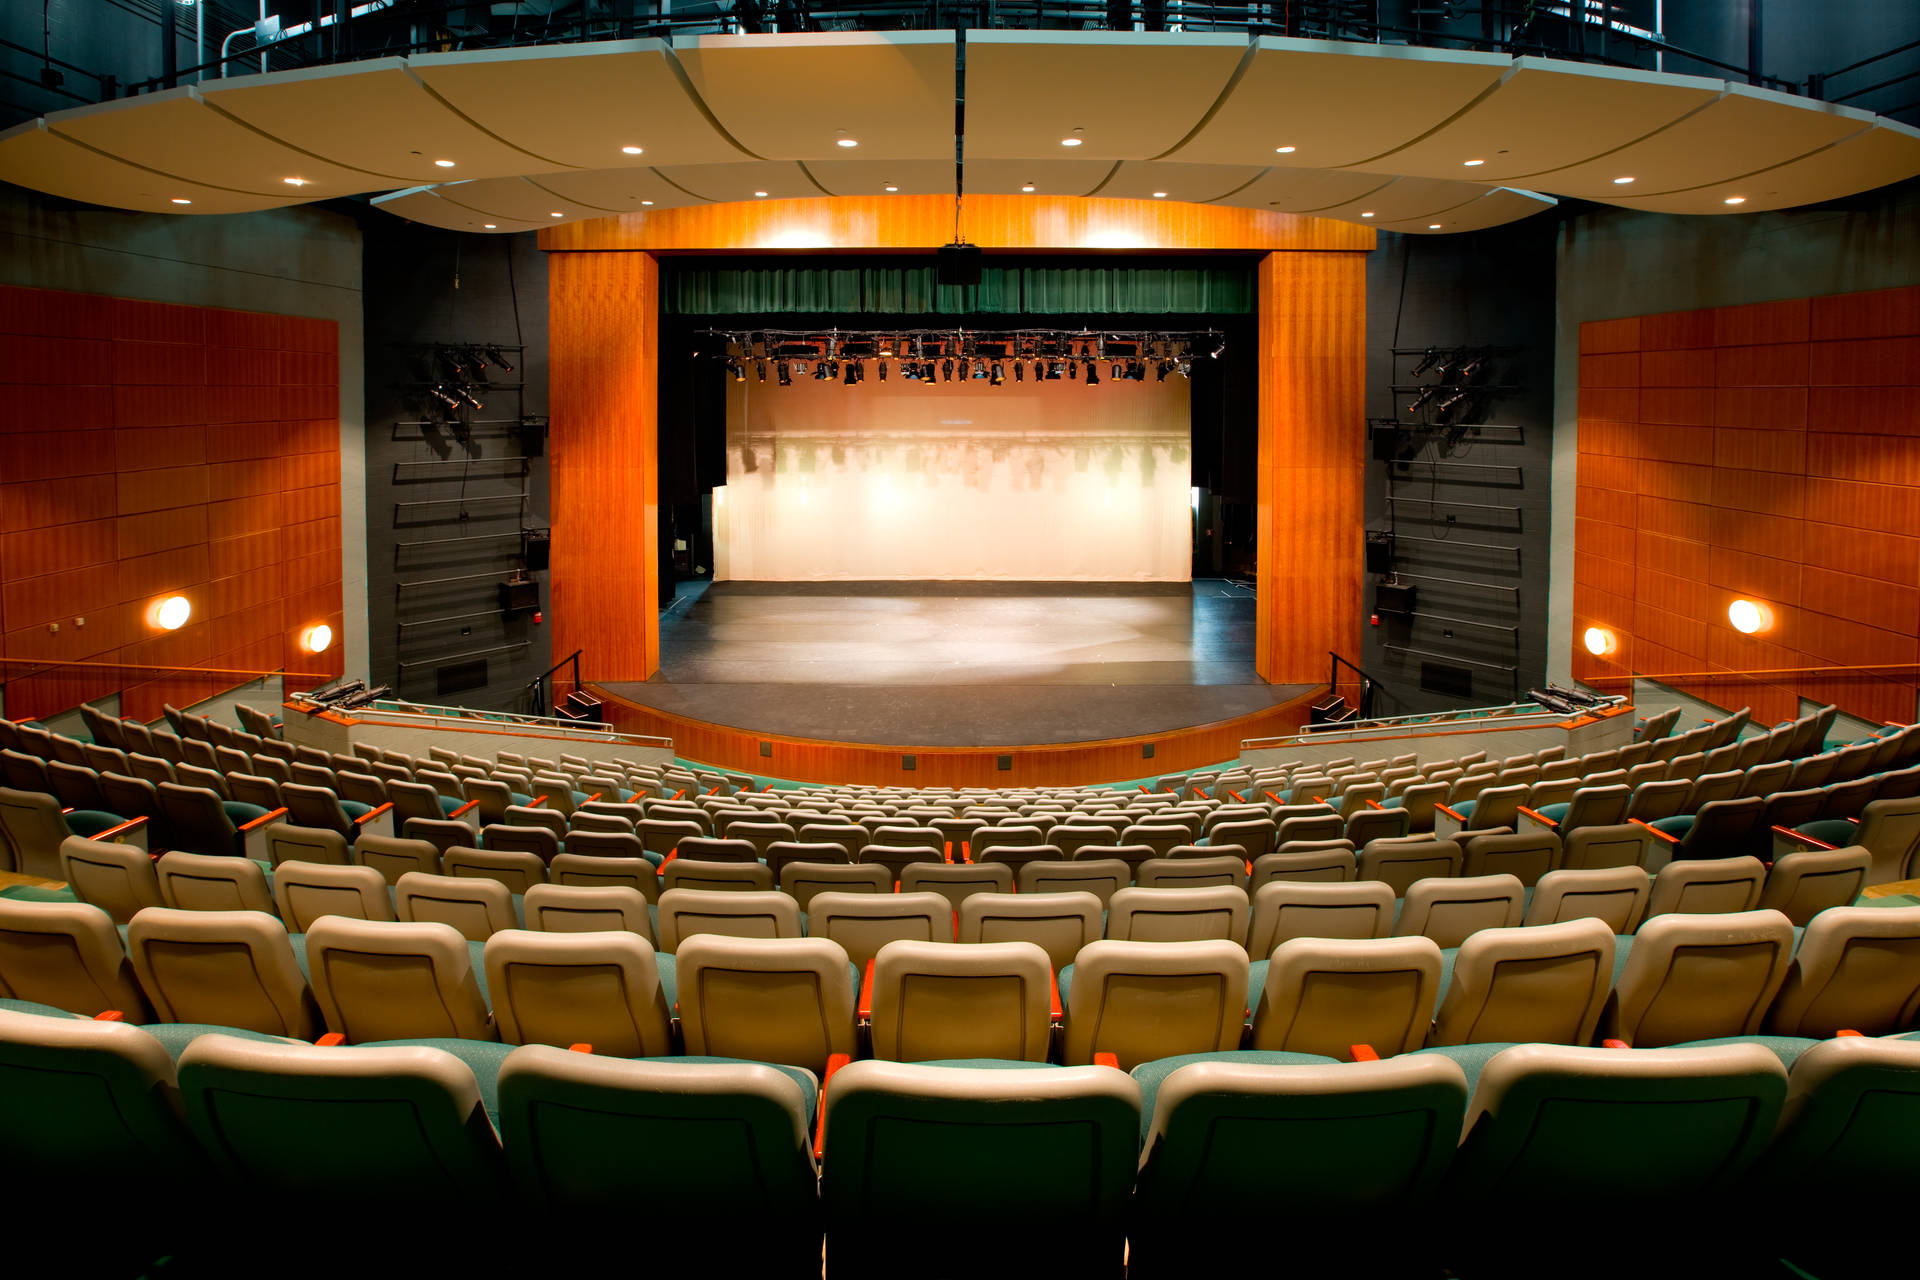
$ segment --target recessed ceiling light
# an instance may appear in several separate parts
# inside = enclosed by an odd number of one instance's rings
[[[455,162],[448,159],[438,159],[434,162],[437,167],[448,168],[455,167]]]
[[[639,202],[644,206],[652,206],[655,202],[651,200],[644,200],[644,199]]]
[[[1634,182],[1635,178],[1631,176],[1621,176],[1612,180],[1615,185],[1627,185]]]
[[[1429,224],[1429,230],[1436,230],[1441,229],[1442,225],[1439,223]]]
[[[1037,189],[1033,183],[1023,184],[1022,191],[1030,194]]]
[[[1364,211],[1359,215],[1363,218],[1371,218],[1375,216],[1374,211]]]
[[[899,188],[894,184],[887,184],[884,188],[885,191],[890,192],[897,192]]]
[[[1295,152],[1297,148],[1291,145],[1284,145],[1275,148],[1277,154],[1290,154]]]
[[[1066,137],[1061,140],[1061,145],[1067,147],[1076,147],[1083,144],[1083,129],[1075,129],[1070,136]]]
[[[1484,159],[1470,159],[1463,162],[1465,167],[1478,167],[1485,163]]]
[[[186,198],[174,197],[170,202],[177,205],[190,205],[192,201]]]
[[[836,139],[836,145],[842,148],[851,148],[859,146],[858,140],[848,136],[842,135]]]
[[[484,225],[483,223],[484,229],[496,229],[497,225],[489,223]]]
[[[1724,199],[1724,203],[1728,205],[1736,205],[1744,203],[1747,197],[1742,196],[1731,196]]]
[[[549,213],[551,218],[561,218],[565,215],[562,212],[557,211]]]
[[[1164,191],[1157,191],[1151,194],[1157,199],[1162,199],[1167,197],[1169,193]]]
[[[638,155],[643,154],[643,148],[629,145],[621,148],[623,153],[629,155]]]
[[[307,180],[299,177],[287,177],[282,179],[284,184],[299,187],[307,185]]]
[[[768,197],[769,192],[762,190],[754,192],[755,197],[760,198]]]

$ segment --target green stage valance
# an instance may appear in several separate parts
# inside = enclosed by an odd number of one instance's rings
[[[934,315],[1010,314],[1245,315],[1253,311],[1255,288],[1252,272],[1242,265],[1147,266],[987,266],[977,287],[940,286],[934,264],[919,265],[844,266],[673,266],[663,282],[662,305],[666,314],[747,316],[809,313]]]

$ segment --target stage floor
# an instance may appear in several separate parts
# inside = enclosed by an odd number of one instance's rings
[[[649,682],[604,683],[608,693],[670,714],[772,734],[844,742],[955,747],[1076,742],[1150,734],[1244,716],[1296,698],[1312,686],[1265,684],[1253,671],[1254,592],[1239,584],[1205,579],[1186,584],[880,582],[876,583],[688,582],[661,616],[661,671]]]

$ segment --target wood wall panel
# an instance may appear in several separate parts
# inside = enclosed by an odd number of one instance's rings
[[[1186,771],[1238,757],[1242,740],[1290,733],[1304,724],[1314,692],[1247,716],[1153,735],[1077,743],[943,748],[834,742],[765,734],[668,714],[598,690],[610,720],[619,731],[672,738],[679,757],[734,770],[798,781],[903,786],[993,787],[1076,786]],[[1009,771],[997,768],[1000,755],[1012,758]],[[759,743],[770,742],[772,755],[760,755]],[[905,755],[914,757],[914,769],[904,768]],[[1142,754],[1147,743],[1155,749],[1151,759]]]
[[[41,717],[120,690],[124,714],[157,720],[162,702],[197,701],[252,674],[280,669],[321,679],[340,672],[340,646],[316,658],[299,649],[300,633],[322,621],[341,634],[337,323],[330,321],[19,288],[0,292],[0,554],[0,673],[11,718]],[[155,597],[177,592],[190,598],[194,619],[177,633],[159,633],[146,618]],[[201,668],[205,673],[137,671],[142,666]],[[71,663],[57,672],[32,674],[36,663]]]
[[[1762,721],[1796,715],[1800,697],[1833,702],[1862,718],[1913,720],[1920,680],[1920,287],[1614,320],[1582,325],[1574,598],[1574,674],[1583,680],[1619,680],[1631,672],[1654,676],[1722,704],[1751,703]],[[1725,607],[1741,596],[1769,603],[1776,618],[1769,632],[1748,638],[1730,628]],[[1696,407],[1678,398],[1704,367],[1712,371],[1710,431],[1690,424]],[[1603,626],[1617,635],[1616,652],[1596,658],[1580,642],[1588,626]],[[1630,421],[1599,417],[1631,403],[1638,411]],[[1620,567],[1623,546],[1630,548],[1631,589]],[[1711,456],[1699,458],[1702,436],[1711,442]],[[1638,361],[1638,384],[1622,378]]]
[[[954,240],[953,199],[932,195],[773,200],[711,204],[630,213],[543,229],[539,234],[541,248],[554,251],[753,252],[772,250],[877,250],[934,249]],[[1375,247],[1376,233],[1370,227],[1294,214],[1168,201],[977,195],[967,198],[962,229],[968,242],[989,249],[1127,250],[1320,250],[1365,252]]]
[[[658,666],[657,390],[658,262],[651,254],[637,252],[556,253],[549,258],[550,312],[550,471],[552,518],[552,647],[556,661],[580,649],[583,680],[645,680]]]
[[[1363,544],[1365,257],[1360,253],[1270,253],[1257,271],[1260,324],[1257,513],[1259,580],[1255,652],[1256,672],[1272,683],[1315,683],[1327,675],[1330,651],[1357,661],[1363,614]]]

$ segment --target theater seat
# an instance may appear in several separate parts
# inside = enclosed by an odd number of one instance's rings
[[[387,922],[397,919],[391,890],[379,872],[369,867],[294,862],[283,864],[275,873],[273,884],[274,907],[291,933],[305,933],[314,921],[328,915]]]
[[[1308,1053],[1349,1060],[1356,1045],[1365,1045],[1383,1057],[1418,1049],[1425,1041],[1439,992],[1442,958],[1439,947],[1425,937],[1354,939],[1297,938],[1280,944],[1272,954],[1253,1014],[1250,1048]]]
[[[343,1034],[351,1044],[393,1040],[443,1038],[469,1040],[498,1039],[473,964],[469,942],[451,925],[433,922],[376,921],[330,916],[315,921],[305,938],[313,992],[329,1031]]]
[[[94,840],[72,835],[60,843],[61,878],[66,880],[78,899],[103,909],[119,924],[127,923],[140,909],[163,904],[154,863],[147,851],[135,845]]]
[[[32,902],[0,898],[0,998],[53,1006],[88,1018],[108,1010],[120,1010],[129,1023],[146,1023],[155,1018],[112,917],[99,907],[83,903]]]
[[[1615,945],[1610,926],[1593,918],[1533,927],[1485,930],[1464,939],[1453,958],[1450,981],[1439,1005],[1426,1043],[1433,1045],[1509,1042],[1589,1044],[1611,987]]]
[[[486,944],[484,965],[501,1039],[513,1044],[545,1044],[563,1048],[584,1042],[593,1053],[616,1057],[661,1057],[673,1052],[669,1005],[653,946],[642,936],[622,931],[547,933],[511,929],[494,935]]]
[[[246,910],[271,914],[275,907],[265,864],[246,859],[223,855],[200,855],[177,850],[162,855],[154,866],[164,906],[185,910],[208,911]]]
[[[1638,931],[1619,970],[1602,1019],[1602,1034],[1643,1048],[1756,1033],[1786,975],[1795,942],[1793,926],[1780,912],[1767,910],[1703,915],[1669,914],[1650,918]]]
[[[1768,1016],[1765,1028],[1774,1035],[1827,1038],[1849,1029],[1871,1037],[1905,1031],[1920,1023],[1920,906],[1906,907],[1833,907],[1821,913],[1808,923]]]
[[[1042,947],[1056,972],[1073,964],[1080,949],[1103,936],[1103,909],[1097,896],[1087,892],[1037,894],[996,893],[971,895],[962,902],[958,913],[957,940],[964,943],[1030,941]]]
[[[1215,940],[1180,942],[1097,941],[1085,945],[1060,983],[1067,1018],[1063,1060],[1074,1065],[1091,1063],[1100,1053],[1113,1053],[1124,1071],[1145,1061],[1173,1054],[1228,1050],[1239,1046],[1246,1012],[1248,958],[1237,941]]]
[[[684,939],[676,956],[677,988],[686,1053],[791,1065],[824,1075],[830,1055],[854,1053],[857,974],[843,947],[826,938],[745,938],[703,933]]]
[[[1045,1061],[1049,1051],[1051,969],[1046,952],[1033,943],[964,944],[902,940],[885,943],[873,961],[870,998],[872,1051],[875,1058],[906,1062],[945,1059],[992,1059]]]
[[[127,928],[128,951],[142,987],[160,1021],[231,1027],[308,1041],[320,1035],[320,1014],[283,924],[270,914],[256,911],[187,911],[155,906],[139,912]]]

